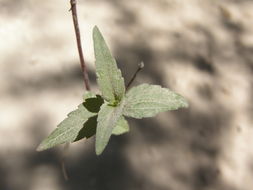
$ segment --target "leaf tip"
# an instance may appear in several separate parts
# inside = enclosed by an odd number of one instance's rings
[[[188,108],[189,106],[189,104],[187,100],[183,97],[183,101],[182,106],[184,108]]]
[[[96,24],[93,28],[93,30],[98,30],[98,28]]]
[[[40,152],[41,151],[45,150],[44,146],[41,144],[36,148],[36,151]]]
[[[104,149],[103,147],[96,146],[96,151],[95,149],[96,153],[97,156],[101,155]]]
[[[100,32],[99,28],[95,25],[93,29],[93,36],[98,33],[100,33]]]

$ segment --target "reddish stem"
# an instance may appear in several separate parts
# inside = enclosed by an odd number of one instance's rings
[[[82,47],[80,33],[79,25],[78,20],[76,4],[77,4],[76,0],[70,0],[71,7],[72,15],[75,31],[76,38],[78,51],[79,55],[80,62],[83,75],[84,83],[86,90],[90,90],[90,87],[88,74],[86,65],[84,59]]]

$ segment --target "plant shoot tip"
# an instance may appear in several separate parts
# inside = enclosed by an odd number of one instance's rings
[[[144,68],[144,62],[143,61],[138,64],[138,65],[140,69]]]

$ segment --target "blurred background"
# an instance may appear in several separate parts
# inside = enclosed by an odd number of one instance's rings
[[[253,1],[249,0],[113,0],[78,0],[79,19],[84,51],[93,90],[98,92],[94,70],[94,60],[92,38],[92,29],[95,24],[99,27],[118,62],[127,83],[135,71],[139,62],[144,61],[145,67],[135,80],[135,84],[146,83],[158,84],[176,91],[187,98],[191,106],[187,109],[162,113],[155,117],[141,120],[128,119],[132,130],[128,134],[111,138],[109,145],[101,156],[97,157],[94,150],[94,139],[85,140],[72,144],[66,159],[66,165],[70,180],[65,182],[61,171],[60,162],[62,155],[62,146],[42,152],[34,151],[39,143],[65,118],[67,113],[75,109],[81,100],[84,89],[77,51],[69,1],[51,0],[36,1],[32,0],[0,0],[0,190],[150,190],[253,190],[253,132],[252,121],[253,108],[252,104],[253,86],[252,76],[253,70]]]

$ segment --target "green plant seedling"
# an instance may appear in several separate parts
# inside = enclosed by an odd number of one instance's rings
[[[189,106],[185,98],[178,94],[166,88],[157,85],[143,84],[134,87],[127,91],[126,90],[124,80],[115,60],[111,54],[109,49],[102,35],[97,27],[94,27],[93,32],[94,49],[96,61],[96,70],[97,82],[102,95],[97,95],[88,90],[83,97],[83,103],[80,104],[77,109],[70,113],[68,115],[48,137],[41,142],[37,149],[39,151],[45,150],[64,143],[71,143],[84,138],[89,138],[95,135],[96,139],[95,146],[96,154],[99,155],[103,152],[109,141],[111,135],[120,135],[129,132],[129,126],[125,117],[131,117],[139,119],[147,117],[152,117],[161,112],[178,109]]]

